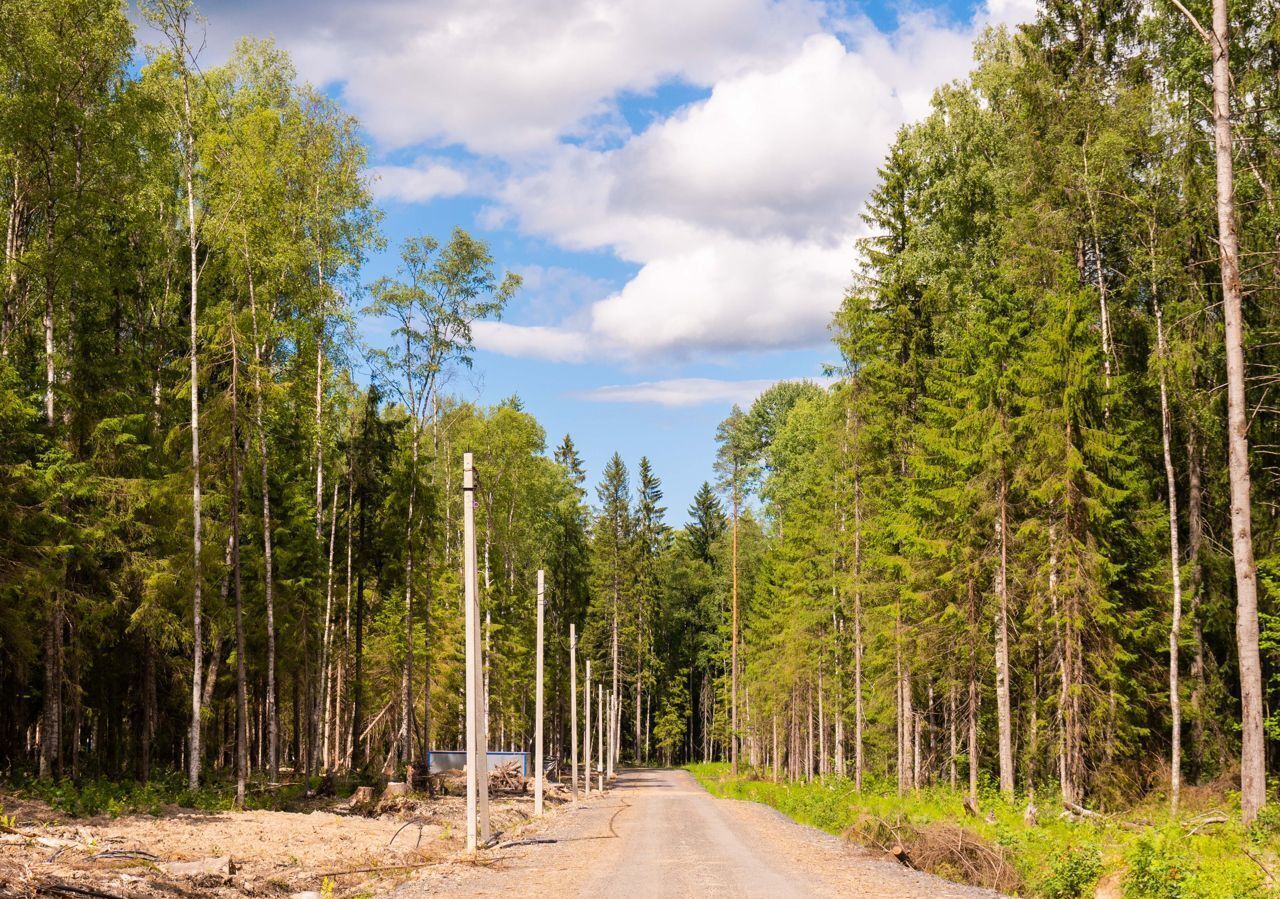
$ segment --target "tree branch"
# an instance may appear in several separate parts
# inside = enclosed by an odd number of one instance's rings
[[[1186,8],[1180,0],[1169,0],[1186,18],[1203,39],[1212,46],[1214,42],[1212,37],[1193,14]]]

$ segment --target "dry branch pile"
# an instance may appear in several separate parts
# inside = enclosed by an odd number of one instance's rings
[[[915,825],[900,816],[890,822],[868,813],[846,831],[846,838],[881,850],[906,866],[952,880],[990,889],[1006,894],[1017,894],[1022,879],[1013,865],[1008,849],[990,843],[971,831],[954,825],[935,823]]]
[[[515,761],[509,761],[495,766],[489,773],[489,781],[491,790],[496,792],[515,793],[523,793],[527,790],[528,780],[521,775],[519,763]]]

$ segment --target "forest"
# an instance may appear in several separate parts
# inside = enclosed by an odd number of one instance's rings
[[[936,90],[929,115],[899,132],[864,211],[867,237],[848,251],[852,280],[833,320],[829,378],[779,382],[720,424],[716,464],[678,527],[651,462],[613,456],[594,486],[570,435],[550,438],[517,395],[489,407],[467,400],[460,376],[476,359],[473,326],[520,302],[521,279],[466,229],[405,239],[394,275],[370,281],[364,264],[385,249],[360,124],[331,97],[299,80],[287,54],[271,41],[243,38],[224,64],[202,64],[198,12],[185,0],[142,0],[145,41],[118,0],[9,0],[0,29],[0,192],[7,231],[0,288],[0,772],[12,781],[169,780],[245,795],[255,780],[395,777],[431,749],[462,745],[462,453],[475,453],[486,703],[492,747],[531,746],[536,571],[547,576],[547,740],[553,758],[570,748],[569,625],[611,695],[611,739],[629,764],[719,762],[774,780],[838,779],[901,796],[930,786],[1105,811],[1154,795],[1176,812],[1183,790],[1227,778],[1246,826],[1267,811],[1267,776],[1276,770],[1280,657],[1280,423],[1274,402],[1280,279],[1280,11],[1272,0],[1243,0],[1227,4],[1050,1],[1031,24],[985,34],[969,77]]]

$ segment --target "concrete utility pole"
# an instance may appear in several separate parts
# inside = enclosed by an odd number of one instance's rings
[[[589,657],[586,662],[584,690],[583,695],[584,719],[584,729],[583,734],[584,756],[585,793],[588,797],[591,792],[591,763],[592,757],[591,752],[592,730],[591,707],[590,697],[591,693],[591,660]]]
[[[535,717],[535,759],[534,812],[535,816],[543,815],[544,769],[543,746],[543,706],[544,696],[543,673],[545,596],[544,591],[544,571],[540,568],[537,573],[537,595]]]
[[[579,798],[578,775],[579,751],[578,743],[576,665],[576,624],[570,623],[570,693],[571,731],[572,796],[575,803]]]
[[[606,774],[607,779],[611,781],[614,776],[614,768],[616,759],[620,720],[618,714],[618,706],[616,692],[611,689],[608,700],[608,705],[610,721],[610,746]]]
[[[607,752],[604,748],[604,717],[605,713],[603,687],[603,682],[597,685],[597,743],[602,748],[602,753],[597,765],[599,773],[598,786],[602,793],[604,789],[604,781],[605,759]]]
[[[487,761],[487,728],[484,708],[480,694],[483,678],[480,639],[474,509],[475,478],[472,453],[464,453],[463,463],[465,643],[466,650],[465,697],[467,770],[466,833],[467,852],[474,852],[490,838]]]

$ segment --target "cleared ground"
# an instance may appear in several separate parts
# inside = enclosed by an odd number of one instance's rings
[[[907,897],[911,899],[970,899],[997,895],[988,891],[956,885],[906,868],[863,851],[842,840],[796,823],[759,804],[712,798],[686,771],[635,770],[623,772],[611,792],[575,806],[565,805],[541,827],[524,827],[521,840],[554,840],[504,846],[488,852],[478,865],[447,865],[425,871],[393,892],[398,899],[443,895],[502,897]]]
[[[161,897],[286,897],[308,891],[340,897],[394,896],[398,899],[453,895],[535,899],[539,897],[905,897],[909,899],[969,899],[996,896],[988,891],[956,885],[912,870],[832,836],[795,823],[765,805],[711,797],[685,770],[631,770],[623,772],[610,790],[576,803],[551,801],[545,819],[532,820],[529,796],[502,797],[492,804],[497,845],[470,858],[463,851],[463,799],[411,800],[405,808],[375,819],[343,814],[339,802],[308,812],[205,813],[173,808],[160,814],[66,820],[43,803],[0,795],[13,821],[0,824],[0,898],[49,896],[154,899]],[[229,871],[190,872],[173,869],[173,863],[230,859]]]

